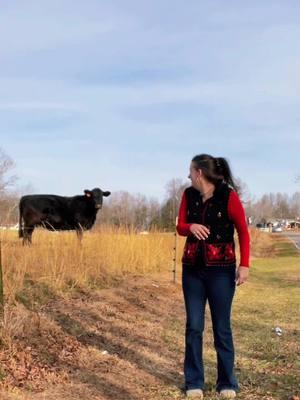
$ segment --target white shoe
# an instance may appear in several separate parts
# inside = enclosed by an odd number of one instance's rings
[[[232,399],[236,397],[236,392],[234,390],[230,389],[224,389],[220,391],[220,396],[223,398]]]
[[[203,393],[202,389],[190,389],[186,391],[186,394],[187,398],[203,399]]]

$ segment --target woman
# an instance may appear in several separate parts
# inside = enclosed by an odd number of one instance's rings
[[[183,194],[179,211],[177,230],[179,234],[187,237],[182,260],[183,265],[182,282],[187,317],[185,338],[186,342],[184,369],[186,393],[188,397],[203,399],[204,373],[202,351],[202,342],[204,326],[206,300],[209,304],[212,320],[214,339],[214,344],[217,355],[217,374],[216,391],[224,398],[234,398],[239,388],[234,372],[234,350],[230,319],[231,307],[236,285],[244,283],[248,279],[249,265],[249,235],[244,210],[238,195],[237,191],[228,162],[223,158],[215,158],[210,155],[203,154],[193,157],[190,168],[191,187],[187,188]],[[236,262],[234,242],[234,227],[238,233],[240,252],[240,265],[236,269]]]

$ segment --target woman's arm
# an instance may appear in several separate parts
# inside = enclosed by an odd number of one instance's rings
[[[233,222],[236,229],[238,233],[239,244],[240,250],[240,267],[249,267],[250,245],[250,237],[247,224],[246,219],[244,208],[237,193],[233,189],[230,193],[228,205],[228,213],[229,217]]]
[[[179,235],[183,236],[187,236],[191,233],[190,231],[191,223],[187,223],[187,202],[185,192],[184,192],[182,196],[181,203],[179,209],[178,220],[176,228]]]

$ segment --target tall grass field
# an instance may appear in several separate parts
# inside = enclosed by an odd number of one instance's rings
[[[59,371],[52,380],[52,366],[46,374],[38,365],[35,378],[31,364],[36,357],[42,357],[38,350],[41,345],[44,365],[49,365],[49,356],[39,342],[52,331],[60,332],[52,319],[41,311],[44,306],[51,310],[52,299],[57,308],[60,301],[67,301],[71,311],[73,306],[72,295],[80,296],[110,288],[118,288],[124,281],[133,282],[146,277],[163,277],[172,284],[175,257],[177,274],[177,282],[173,289],[166,284],[167,289],[174,297],[174,307],[168,293],[161,307],[166,309],[163,319],[163,331],[155,331],[155,338],[161,346],[166,346],[176,360],[176,368],[181,371],[184,323],[182,299],[180,288],[181,256],[185,239],[169,233],[155,231],[140,235],[131,229],[105,227],[86,233],[81,243],[73,232],[54,233],[39,229],[33,233],[33,246],[23,246],[15,231],[0,231],[5,306],[0,337],[0,355],[3,365],[0,369],[0,381],[4,394],[0,393],[0,399],[39,399],[43,397],[34,397],[35,390],[39,387],[36,382],[48,379],[53,384],[58,379],[64,380],[68,374],[62,377]],[[251,265],[249,282],[237,289],[234,303],[232,320],[237,352],[237,374],[243,391],[238,398],[248,400],[299,400],[300,392],[300,260],[299,253],[289,241],[281,235],[251,230]],[[141,398],[157,400],[166,399],[183,399],[184,395],[176,385],[160,384],[156,392],[153,385],[150,398],[147,386],[139,385],[133,390],[144,390]],[[68,340],[59,333],[58,337],[63,341],[71,341],[76,353],[77,343],[84,336],[76,324],[68,333]],[[205,337],[205,359],[214,360],[215,354],[211,334]],[[26,347],[26,357],[33,357],[23,366],[20,347],[31,340],[34,344]],[[211,360],[207,365],[207,374],[211,383],[215,372],[215,366]],[[210,382],[205,398],[213,400],[217,398]],[[19,377],[22,367],[31,381],[29,386]],[[102,310],[108,310],[107,318],[112,318],[109,301]],[[139,301],[146,293],[140,291],[132,301]],[[159,287],[159,282],[155,281],[149,290]],[[143,344],[150,347],[154,337],[148,343],[145,338]],[[120,316],[112,323],[121,324]],[[45,322],[47,326],[43,331],[41,325]],[[50,346],[57,346],[56,338]],[[64,323],[69,324],[72,319],[66,319]],[[142,318],[137,324],[146,323]],[[153,354],[154,359],[163,355]],[[82,318],[88,318],[83,311]],[[166,310],[170,301],[170,311]],[[171,372],[166,366],[166,374]],[[116,343],[119,335],[116,330]],[[161,290],[161,299],[165,295]],[[35,332],[41,332],[34,338]],[[16,383],[18,391],[13,388]],[[148,323],[152,317],[148,315]],[[126,321],[126,329],[130,327]],[[34,388],[32,395],[30,387]]]
[[[27,285],[41,288],[40,296],[47,293],[47,289],[52,292],[66,292],[70,289],[85,289],[106,286],[131,274],[141,274],[164,271],[170,271],[170,276],[173,268],[175,237],[173,233],[150,232],[149,234],[138,234],[133,230],[122,228],[115,229],[108,226],[94,232],[86,232],[81,243],[77,238],[74,232],[50,232],[43,230],[36,230],[33,235],[33,245],[24,247],[21,240],[17,238],[17,232],[1,231],[0,236],[2,247],[2,256],[5,301],[11,303],[25,295]],[[183,241],[178,239],[177,255],[179,264]]]

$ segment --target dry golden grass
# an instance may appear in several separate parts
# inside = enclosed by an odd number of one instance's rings
[[[40,229],[33,233],[33,246],[23,246],[21,240],[17,236],[17,232],[5,231],[0,231],[0,237],[2,245],[2,253],[5,299],[7,303],[14,303],[16,299],[25,303],[29,301],[28,295],[35,297],[33,301],[42,302],[43,297],[48,298],[51,293],[61,293],[75,288],[84,289],[107,286],[129,274],[141,274],[165,271],[172,271],[173,265],[175,238],[174,233],[165,233],[154,231],[146,235],[137,234],[134,230],[106,226],[97,231],[85,233],[81,244],[78,240],[74,232],[66,232],[54,233]],[[270,257],[274,249],[274,242],[269,234],[263,233],[256,230],[251,230],[251,252],[253,257]],[[180,266],[181,256],[185,238],[177,236],[177,265]]]
[[[254,228],[250,228],[251,244],[251,254],[252,258],[259,258],[272,257],[273,254],[274,256],[274,242],[272,238],[272,235],[266,232],[262,232]]]
[[[171,270],[173,266],[174,244],[175,239],[174,234],[168,233],[152,232],[147,235],[141,235],[129,230],[106,227],[100,231],[85,233],[81,244],[73,232],[55,233],[39,230],[34,231],[32,246],[22,246],[21,240],[17,238],[17,232],[2,231],[1,235],[5,298],[8,303],[14,302],[16,297],[29,285],[33,283],[46,291],[60,292],[72,288],[83,288],[104,286],[116,279],[118,280],[128,274],[140,274]],[[182,241],[179,242],[178,255],[181,251]]]

